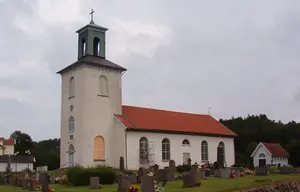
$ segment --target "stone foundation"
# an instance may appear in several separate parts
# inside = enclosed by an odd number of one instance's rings
[[[279,182],[275,182],[268,185],[267,185],[260,187],[255,188],[247,189],[236,191],[237,192],[300,192],[300,181],[281,181]]]

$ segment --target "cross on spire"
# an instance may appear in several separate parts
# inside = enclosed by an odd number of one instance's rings
[[[91,19],[90,23],[93,24],[94,24],[93,18],[94,10],[92,8],[90,14],[91,15]]]

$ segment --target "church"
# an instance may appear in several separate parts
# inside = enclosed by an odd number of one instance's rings
[[[209,115],[194,114],[123,105],[122,100],[122,76],[127,69],[106,59],[106,36],[107,28],[97,25],[92,18],[89,24],[77,30],[78,36],[78,56],[77,61],[57,72],[62,77],[61,100],[61,132],[60,155],[60,167],[64,168],[79,165],[87,167],[99,165],[105,165],[118,168],[120,163],[120,158],[124,157],[125,169],[136,170],[140,167],[157,164],[161,167],[169,166],[169,160],[174,160],[176,165],[187,163],[190,158],[193,164],[214,163],[217,159],[217,146],[221,147],[226,164],[231,167],[235,162],[234,139],[237,135]]]

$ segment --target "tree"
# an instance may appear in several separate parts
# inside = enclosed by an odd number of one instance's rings
[[[28,155],[25,152],[29,150],[32,151],[33,147],[33,142],[31,138],[28,134],[24,133],[23,133],[19,130],[14,132],[13,132],[10,137],[12,139],[14,139],[15,143],[15,147],[14,145],[15,152],[19,152],[19,155]]]
[[[300,140],[294,139],[290,141],[287,146],[289,153],[290,157],[289,155],[289,163],[295,166],[300,166]]]

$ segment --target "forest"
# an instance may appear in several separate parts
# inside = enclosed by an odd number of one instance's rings
[[[239,135],[235,139],[235,150],[236,164],[241,164],[250,166],[251,159],[250,156],[258,143],[261,142],[280,143],[289,153],[289,163],[294,166],[300,166],[300,124],[293,121],[284,124],[280,121],[276,121],[269,119],[266,115],[260,114],[262,115],[250,115],[244,118],[240,117],[228,119],[220,119],[220,122]],[[60,140],[56,138],[54,139],[45,140],[34,142],[29,135],[20,131],[16,131],[9,136],[16,140],[15,151],[19,151],[19,155],[26,155],[25,151],[30,150],[32,155],[34,155],[36,162],[35,166],[40,166],[47,165],[49,170],[58,169],[60,162],[59,155],[60,157]]]

